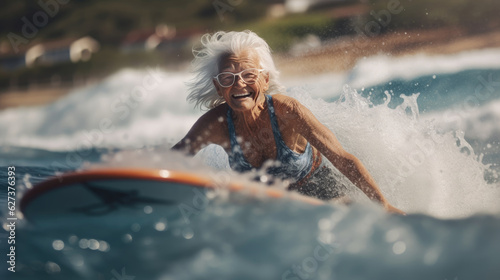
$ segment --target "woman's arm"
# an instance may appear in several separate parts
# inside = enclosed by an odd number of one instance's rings
[[[226,136],[228,129],[224,130],[224,126],[225,122],[220,122],[219,110],[215,109],[211,110],[200,117],[195,123],[183,139],[182,139],[170,149],[185,151],[190,155],[194,155],[206,146],[210,144],[220,144],[224,149],[227,144],[225,140],[229,136]]]
[[[286,97],[285,105],[292,114],[286,118],[288,122],[295,118],[298,131],[301,134],[329,160],[334,166],[371,199],[382,204],[387,211],[401,214],[405,213],[390,205],[383,195],[372,176],[358,158],[351,154],[345,151],[333,133],[314,116],[308,109],[293,98]]]

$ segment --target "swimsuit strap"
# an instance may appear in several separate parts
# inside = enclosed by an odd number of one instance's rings
[[[266,100],[268,107],[269,114],[274,138],[277,149],[277,156],[278,160],[280,158],[281,152],[283,149],[284,142],[282,139],[277,120],[275,113],[275,109],[274,109],[272,97],[270,95],[266,95]]]
[[[279,159],[288,154],[297,154],[289,148],[284,141],[280,132],[280,131],[277,119],[275,112],[272,96],[268,95],[266,95],[266,99],[268,106],[269,111],[269,115],[271,120],[272,129],[277,149],[277,158]],[[306,146],[306,152],[310,149],[311,149],[309,142],[308,142]]]
[[[266,94],[266,102],[268,106],[269,114],[274,138],[277,150],[276,160],[281,164],[277,166],[267,168],[267,173],[273,175],[280,177],[293,179],[297,181],[305,177],[312,170],[314,159],[312,147],[308,142],[305,150],[303,154],[299,154],[289,148],[282,138],[279,128],[272,97]],[[228,156],[230,166],[234,170],[240,172],[250,171],[254,168],[245,158],[240,145],[237,140],[234,123],[232,117],[232,110],[229,106],[227,113],[228,130],[230,139],[230,148],[231,152]]]
[[[227,116],[228,129],[230,140],[230,146],[231,152],[228,157],[230,165],[234,170],[241,172],[248,171],[254,168],[248,163],[244,156],[241,148],[237,140],[236,136],[235,129],[232,117],[232,110],[228,105]]]

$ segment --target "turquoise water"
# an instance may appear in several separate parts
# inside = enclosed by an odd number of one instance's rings
[[[16,273],[7,271],[7,231],[1,231],[2,279],[128,279],[216,279],[499,279],[500,235],[500,187],[498,179],[500,156],[500,63],[498,50],[486,50],[448,56],[395,59],[370,58],[358,64],[351,73],[325,75],[284,81],[288,87],[287,93],[302,102],[328,127],[334,132],[345,149],[359,157],[377,181],[389,201],[410,214],[405,217],[388,215],[373,205],[357,204],[348,208],[334,205],[312,206],[288,200],[271,200],[215,194],[206,197],[207,203],[186,222],[181,213],[168,216],[145,205],[133,216],[120,216],[106,222],[73,220],[65,218],[35,225],[21,218],[16,225]],[[209,146],[192,160],[169,152],[168,148],[182,137],[201,113],[185,102],[185,82],[191,76],[181,72],[173,73],[150,69],[145,71],[124,70],[94,86],[78,89],[55,103],[41,107],[9,109],[0,112],[0,181],[7,182],[7,166],[16,166],[17,202],[24,192],[46,178],[70,170],[104,167],[166,168],[223,174],[230,180],[238,180],[239,176],[227,172],[227,157],[216,146]],[[0,209],[5,229],[7,220],[6,187],[2,187]],[[148,80],[147,90],[133,91]],[[194,169],[204,165],[211,166],[212,171],[206,168]]]

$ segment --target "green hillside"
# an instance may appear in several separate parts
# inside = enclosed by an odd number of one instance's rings
[[[155,52],[139,52],[128,54],[117,51],[126,35],[135,30],[151,30],[160,23],[175,26],[178,30],[195,29],[199,32],[212,32],[218,30],[238,30],[251,29],[263,37],[275,52],[287,51],[294,42],[308,34],[314,34],[323,39],[349,34],[355,34],[353,22],[361,29],[371,23],[377,24],[373,14],[381,14],[390,5],[395,3],[404,8],[400,13],[391,15],[388,24],[378,24],[381,26],[379,34],[411,29],[429,29],[454,26],[470,32],[481,32],[500,28],[500,2],[496,0],[349,0],[337,2],[337,6],[357,4],[364,4],[365,14],[349,20],[335,18],[330,11],[335,7],[317,7],[304,14],[290,14],[276,18],[269,17],[267,14],[269,6],[283,1],[276,0],[122,0],[3,0],[0,12],[0,53],[7,53],[13,50],[7,34],[15,34],[26,39],[25,47],[36,43],[71,37],[91,36],[101,44],[101,50],[94,55],[89,62],[65,63],[49,66],[40,66],[10,70],[0,69],[0,89],[8,87],[13,81],[22,87],[33,81],[38,81],[43,84],[57,76],[64,81],[76,76],[91,77],[102,77],[123,67],[168,66],[191,58],[190,45],[175,53]],[[27,23],[40,25],[35,35],[29,38],[23,35],[23,26]]]
[[[197,0],[150,0],[146,1],[134,0],[58,0],[62,2],[67,1],[67,4],[60,4],[55,0],[40,0],[54,12],[54,16],[49,18],[48,24],[40,28],[35,40],[39,41],[56,38],[90,36],[96,39],[104,45],[115,45],[120,43],[126,34],[135,29],[150,29],[161,23],[173,25],[180,29],[197,27],[209,31],[219,28],[226,28],[236,21],[241,22],[257,20],[265,14],[266,1],[243,1],[231,11],[223,13],[224,19],[222,22],[214,6],[215,1]],[[0,38],[6,40],[7,33],[12,32],[22,36],[23,16],[33,24],[35,15],[39,12],[45,10],[37,1],[27,0],[5,0],[0,11]],[[53,6],[57,3],[57,9]]]
[[[47,24],[39,29],[37,35],[29,42],[68,37],[79,37],[88,35],[96,39],[103,45],[118,45],[132,29],[150,29],[161,23],[173,25],[179,29],[196,28],[206,31],[252,28],[263,31],[265,38],[272,40],[276,36],[296,36],[297,26],[302,25],[302,29],[299,33],[320,33],[325,34],[332,31],[335,19],[326,20],[321,8],[312,11],[308,17],[292,15],[280,19],[266,20],[266,11],[270,4],[280,2],[275,0],[151,0],[145,1],[133,0],[4,0],[0,12],[0,41],[7,41],[7,34],[11,32],[22,36],[23,18],[33,23],[35,14],[45,11],[42,6],[49,7],[52,11],[57,10],[48,20]],[[351,0],[343,3],[366,3],[370,11],[377,12],[386,8],[390,2],[397,1],[405,8],[401,14],[392,17],[389,27],[384,30],[431,28],[454,25],[478,31],[488,29],[497,28],[500,24],[500,2],[496,0],[421,0],[415,1],[400,0]],[[365,21],[374,19],[367,13]],[[283,39],[277,44],[281,45],[288,40]]]

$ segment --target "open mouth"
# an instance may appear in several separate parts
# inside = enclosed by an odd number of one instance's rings
[[[249,97],[253,94],[251,93],[244,93],[240,94],[233,94],[232,97],[236,99],[241,99]]]

